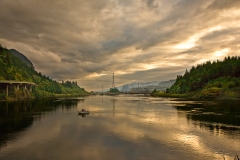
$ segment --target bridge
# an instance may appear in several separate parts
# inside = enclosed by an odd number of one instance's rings
[[[124,94],[151,94],[151,92],[127,92]]]
[[[25,89],[26,90],[30,90],[28,91],[32,92],[32,86],[36,85],[36,84],[32,82],[22,81],[6,80],[0,80],[0,91],[3,90],[5,90],[6,97],[10,96],[9,95],[9,89],[15,87],[16,87],[17,90]]]
[[[144,91],[146,92],[125,92],[121,94],[132,94],[145,95],[150,95],[152,93],[148,91]]]

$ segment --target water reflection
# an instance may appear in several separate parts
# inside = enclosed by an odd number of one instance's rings
[[[114,98],[110,100],[112,102],[113,110],[112,108],[113,116],[114,118],[115,116],[115,104],[117,101],[117,99],[114,99]]]
[[[85,117],[89,115],[91,113],[78,113],[78,116]]]
[[[237,135],[239,135],[240,131],[240,103],[238,102],[216,102],[212,101],[214,102],[209,102],[195,103],[175,105],[174,108],[176,108],[179,112],[179,116],[183,112],[188,121],[193,123],[195,125],[205,129],[211,132],[219,135],[220,134],[224,134],[232,136]]]
[[[164,98],[157,98],[134,96],[89,96],[91,97],[48,100],[5,103],[1,103],[1,129],[11,127],[14,129],[1,131],[1,136],[6,138],[1,139],[0,152],[0,159],[16,159],[21,156],[24,159],[56,159],[113,159],[117,160],[134,159],[193,159],[223,159],[223,154],[226,159],[230,159],[234,155],[234,151],[238,151],[240,142],[239,131],[233,131],[235,135],[231,136],[233,132],[225,132],[226,127],[230,127],[239,128],[238,116],[239,110],[237,107],[227,108],[215,106],[213,102],[204,103],[172,101]],[[90,115],[84,118],[77,116],[77,112],[83,108],[90,111]],[[209,115],[224,116],[216,118],[208,117]],[[228,120],[233,115],[236,119]],[[215,134],[218,130],[220,134]]]
[[[42,115],[47,112],[51,112],[56,110],[57,108],[61,107],[62,111],[67,110],[69,110],[73,108],[76,108],[78,103],[80,102],[84,102],[84,99],[45,99],[37,100],[39,99],[35,100],[28,100],[18,101],[4,102],[0,102],[0,129],[1,127],[0,136],[0,147],[5,144],[9,140],[14,139],[14,138],[17,134],[17,133],[25,130],[33,124],[34,120],[39,119],[37,120],[41,120],[41,115]]]

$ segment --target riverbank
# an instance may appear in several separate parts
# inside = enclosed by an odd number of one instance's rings
[[[55,94],[54,98],[58,98],[71,97],[75,97],[84,96],[88,96],[92,94]]]
[[[176,94],[160,92],[155,92],[151,93],[151,96],[154,97],[162,97],[175,98],[179,98],[185,100],[219,100],[226,101],[230,100],[235,101],[240,101],[239,91],[230,90],[226,90],[219,88],[214,87],[206,89],[205,89],[195,92],[193,92],[185,94]]]
[[[13,97],[9,97],[1,98],[0,101],[16,101],[30,99],[37,99],[52,98],[62,98],[73,97],[88,96],[92,94],[51,94],[51,95],[35,96],[20,98]]]

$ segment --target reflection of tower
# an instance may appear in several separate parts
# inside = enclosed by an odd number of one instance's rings
[[[113,102],[113,117],[115,117],[115,99]]]
[[[111,99],[111,100],[113,103],[113,117],[115,117],[115,102],[118,100],[114,99]]]
[[[114,78],[114,74],[113,72],[113,77],[112,88],[115,88]]]

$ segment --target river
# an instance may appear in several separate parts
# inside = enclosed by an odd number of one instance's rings
[[[0,159],[7,160],[14,160],[18,159],[27,160],[37,159],[51,160],[55,159],[62,160],[88,159],[101,160],[111,159],[118,160],[154,160],[158,159],[165,160],[178,160],[229,159],[233,160],[236,153],[240,156],[240,102],[194,101],[178,101],[175,99],[146,97],[138,95],[123,95],[118,96],[95,96],[37,100],[14,102],[0,102]],[[91,113],[85,116],[78,115],[77,111],[80,111],[83,107]]]

